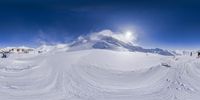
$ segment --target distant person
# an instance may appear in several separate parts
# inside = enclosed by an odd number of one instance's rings
[[[2,58],[7,58],[7,55],[4,53],[3,52]]]
[[[191,51],[190,56],[192,56],[192,52]]]
[[[200,56],[200,52],[198,52],[198,59]]]

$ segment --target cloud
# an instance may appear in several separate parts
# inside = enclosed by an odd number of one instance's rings
[[[120,32],[114,32],[108,29],[104,30],[103,30],[99,32],[97,32],[90,34],[90,39],[95,40],[101,39],[99,38],[102,36],[107,36],[112,37],[116,39],[120,40],[126,43],[130,43],[135,44],[135,43],[137,40],[137,36],[134,32],[130,31]]]
[[[39,34],[36,36],[35,42],[41,45],[49,44],[48,43],[48,41],[47,41],[49,37],[41,30],[37,33]]]
[[[78,40],[83,40],[81,41],[86,42],[89,40],[87,39],[94,40],[101,40],[103,36],[106,36],[111,37],[124,42],[126,43],[130,43],[136,45],[138,44],[136,44],[137,38],[137,34],[136,36],[135,32],[131,31],[117,32],[111,31],[113,30],[106,29],[104,30],[102,30],[98,32],[94,32],[89,34],[85,36],[80,36],[79,35]],[[58,41],[51,37],[46,33],[45,32],[40,30],[38,33],[38,35],[35,40],[36,43],[40,45],[53,45],[61,43],[61,42]],[[67,36],[66,39],[68,38]]]
[[[35,42],[40,45],[52,45],[57,44],[61,41],[56,40],[56,38],[52,36],[51,36],[47,33],[41,30],[39,30],[38,34],[35,38]]]

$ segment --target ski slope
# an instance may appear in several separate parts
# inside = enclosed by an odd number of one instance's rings
[[[68,52],[58,50],[55,52],[50,52],[42,54],[14,54],[5,59],[0,59],[0,100],[200,100],[200,60],[194,57],[184,56],[173,57],[156,54],[136,52],[123,52],[107,50],[96,50],[84,50]],[[164,64],[168,64],[167,68]]]

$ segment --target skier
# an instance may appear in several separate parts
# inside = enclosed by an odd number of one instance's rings
[[[190,56],[192,56],[192,52],[191,51]]]

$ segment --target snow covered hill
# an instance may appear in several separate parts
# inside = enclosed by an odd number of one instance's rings
[[[33,48],[22,46],[18,47],[12,47],[0,48],[0,53],[6,52],[11,53],[19,53],[17,54],[22,53],[29,53],[35,50],[33,49],[35,48]]]
[[[70,47],[69,51],[81,50],[88,49],[106,49],[120,51],[129,51],[133,52],[138,51],[136,52],[152,53],[156,53],[161,55],[172,56],[173,56],[173,53],[172,53],[167,50],[159,49],[160,48],[150,49],[146,49],[136,45],[136,44],[130,42],[126,42],[122,40],[119,39],[121,38],[117,38],[112,35],[108,35],[108,34],[112,34],[111,31],[107,30],[94,34],[85,36],[81,36],[75,41],[70,45]]]
[[[57,48],[56,52],[48,52],[40,55],[36,54],[30,54],[12,55],[8,58],[4,59],[0,59],[0,100],[71,100],[199,100],[200,96],[199,74],[200,72],[200,60],[194,57],[186,56],[179,56],[175,57],[169,56],[165,56],[158,54],[138,52],[130,52],[128,51],[122,52],[100,49],[72,51],[70,52],[63,51]]]
[[[11,53],[8,58],[0,58],[0,100],[75,100],[200,100],[200,86],[199,84],[200,80],[200,58],[197,58],[195,51],[180,50],[178,51],[163,50],[158,48],[154,49],[146,49],[128,41],[133,39],[133,37],[126,37],[119,35],[114,35],[109,31],[104,31],[99,33],[81,37],[80,36],[77,40],[70,44],[47,45],[43,45],[33,50],[33,53]],[[192,51],[193,55],[189,56]]]
[[[85,36],[81,36],[76,40],[71,43],[67,44],[48,45],[42,45],[36,48],[22,47],[16,47],[6,48],[0,49],[0,53],[2,51],[8,51],[8,52],[12,51],[12,50],[17,52],[17,53],[20,51],[26,51],[27,53],[31,52],[32,53],[45,53],[57,50],[65,51],[78,51],[83,50],[98,49],[102,49],[118,51],[124,51],[137,52],[150,53],[154,53],[167,56],[173,56],[177,54],[177,53],[173,51],[165,50],[159,48],[151,49],[146,49],[140,46],[139,46],[133,42],[134,38],[132,35],[128,34],[127,35],[125,34],[119,33],[121,34],[114,33],[110,30],[104,30],[96,33],[90,34],[89,34]],[[22,52],[20,52],[20,53],[24,53]],[[61,48],[59,49],[57,48]],[[62,50],[61,49],[62,48]]]

